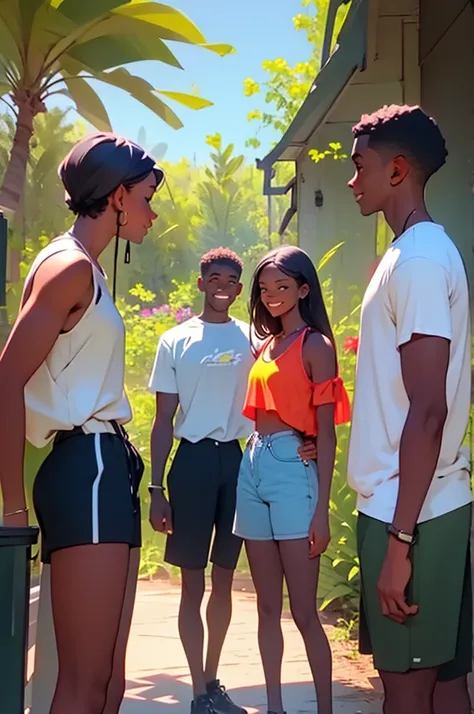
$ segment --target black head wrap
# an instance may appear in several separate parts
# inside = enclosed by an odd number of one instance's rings
[[[106,198],[120,186],[139,182],[153,172],[157,181],[157,189],[161,188],[165,180],[164,172],[156,164],[153,158],[146,153],[141,147],[131,141],[111,133],[98,133],[87,137],[75,145],[59,166],[59,175],[65,187],[67,205],[76,213],[87,215],[98,199]],[[117,219],[117,232],[114,263],[113,288],[114,300],[116,295],[116,280],[120,222],[119,213]],[[130,246],[127,241],[125,256],[125,262],[130,262]]]

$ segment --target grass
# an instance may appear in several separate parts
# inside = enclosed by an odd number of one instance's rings
[[[336,626],[332,630],[330,639],[333,641],[346,642],[350,642],[357,638],[358,632],[358,616],[356,616],[348,621],[342,617],[339,617],[336,622]]]

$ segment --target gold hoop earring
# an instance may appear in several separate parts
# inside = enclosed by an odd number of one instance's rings
[[[118,220],[118,224],[122,227],[127,225],[128,221],[128,213],[125,211],[120,211],[119,213]]]

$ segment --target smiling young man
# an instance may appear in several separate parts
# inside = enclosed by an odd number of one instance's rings
[[[232,702],[217,678],[217,667],[231,617],[231,590],[233,575],[241,549],[241,540],[232,533],[235,508],[237,479],[242,455],[238,440],[249,436],[254,425],[242,415],[249,370],[253,362],[249,341],[249,325],[229,317],[229,309],[241,292],[242,261],[230,249],[218,248],[203,255],[200,265],[199,289],[205,295],[202,314],[170,330],[161,336],[149,388],[157,395],[157,410],[151,438],[152,470],[150,521],[155,530],[168,533],[165,561],[181,568],[182,594],[179,615],[179,632],[191,672],[194,694],[191,710],[193,714],[243,714],[243,710]],[[208,641],[206,663],[203,667],[203,625],[200,612],[205,586],[205,574],[213,533],[214,537],[210,559],[212,563],[212,589],[207,611]],[[173,442],[173,420],[178,409],[174,433],[180,443],[168,477],[170,503],[166,499],[162,485],[166,464]]]
[[[373,654],[385,690],[384,714],[471,714],[466,678],[471,669],[472,625],[469,545],[471,509],[469,462],[462,449],[470,408],[471,363],[468,285],[461,255],[442,227],[432,221],[425,205],[425,183],[444,165],[447,154],[442,134],[434,121],[418,107],[390,106],[362,119],[353,129],[355,174],[349,185],[364,216],[382,211],[396,237],[375,271],[363,301],[349,461],[349,483],[358,492],[358,534],[361,580],[360,651]]]

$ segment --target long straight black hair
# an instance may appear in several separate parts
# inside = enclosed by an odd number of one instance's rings
[[[299,300],[299,308],[302,319],[311,328],[327,337],[335,347],[335,342],[316,270],[312,261],[306,252],[295,246],[287,245],[272,250],[260,260],[254,272],[251,285],[249,310],[250,314],[250,334],[264,340],[272,335],[276,335],[282,333],[282,323],[280,317],[273,317],[262,302],[259,282],[260,276],[264,268],[270,265],[275,266],[286,275],[295,279],[299,286],[308,285],[309,289],[307,296]],[[252,350],[256,351],[252,342]]]

